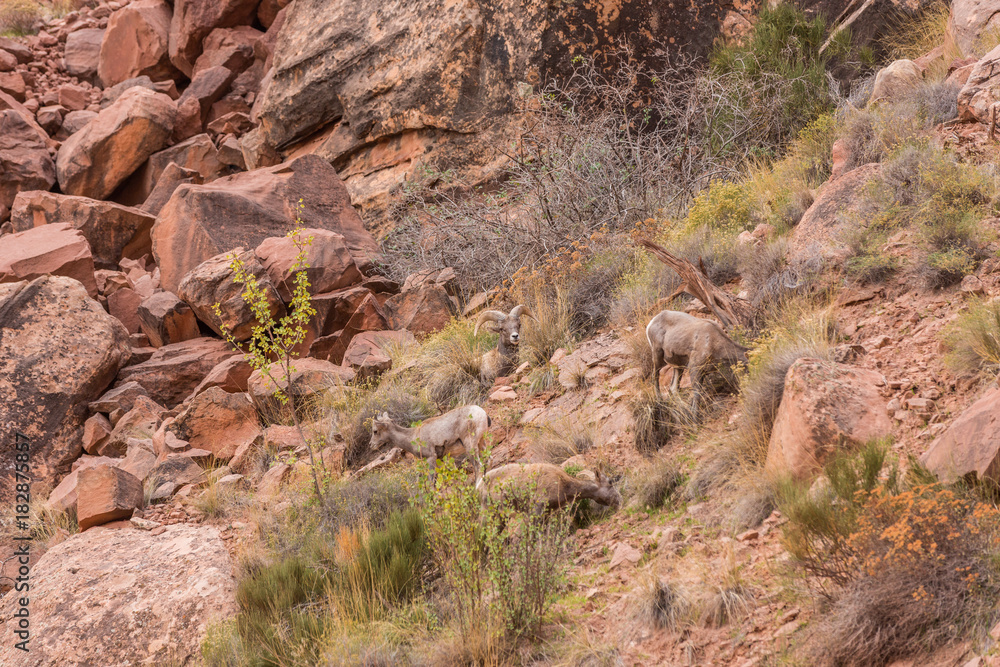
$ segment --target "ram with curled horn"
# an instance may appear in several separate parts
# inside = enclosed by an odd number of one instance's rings
[[[498,346],[482,356],[480,376],[483,383],[492,383],[495,378],[508,375],[517,367],[519,346],[521,338],[522,317],[536,319],[528,307],[522,304],[515,306],[508,314],[495,310],[487,310],[480,314],[475,327],[474,335],[478,335],[480,328],[484,327],[499,334]]]

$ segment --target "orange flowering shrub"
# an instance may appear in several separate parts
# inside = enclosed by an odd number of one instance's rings
[[[821,624],[818,664],[880,664],[974,634],[976,628],[989,628],[995,614],[992,607],[1000,592],[998,570],[1000,510],[964,492],[929,480],[925,471],[914,469],[910,483],[905,485],[893,467],[885,466],[885,447],[869,446],[851,460],[839,459],[826,468],[829,488],[820,492],[789,488],[782,489],[780,507],[789,520],[784,527],[783,544],[833,604]]]

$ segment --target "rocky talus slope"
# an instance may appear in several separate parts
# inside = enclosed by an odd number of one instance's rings
[[[567,68],[573,57],[634,37],[639,56],[657,63],[662,43],[704,53],[720,29],[738,33],[750,24],[753,8],[743,3],[592,2],[552,3],[332,0],[137,0],[97,3],[44,23],[36,36],[0,39],[0,503],[14,505],[18,439],[31,442],[32,492],[49,513],[72,512],[78,523],[53,528],[31,551],[33,651],[15,651],[16,524],[5,519],[0,534],[0,665],[197,664],[208,626],[237,614],[235,562],[261,538],[253,520],[218,518],[197,503],[208,495],[236,489],[279,511],[309,478],[308,448],[296,428],[282,424],[272,382],[223,338],[246,342],[256,321],[230,266],[234,255],[258,281],[271,315],[282,317],[291,303],[299,248],[286,235],[296,217],[302,221],[314,308],[291,385],[305,404],[391,371],[396,351],[486,307],[486,295],[465,299],[452,269],[436,266],[399,282],[385,278],[376,230],[403,181],[437,169],[460,168],[474,181],[488,180],[503,164],[488,147],[511,131],[520,98]],[[800,639],[819,613],[810,593],[787,583],[787,554],[778,540],[786,518],[776,511],[748,530],[732,528],[730,503],[694,496],[677,510],[630,507],[576,532],[569,594],[556,611],[593,644],[610,645],[626,664],[764,665]],[[900,277],[878,285],[842,287],[832,298],[842,337],[830,359],[799,359],[789,369],[766,455],[768,470],[810,481],[837,449],[889,435],[900,458],[910,453],[943,479],[1000,477],[1000,391],[948,370],[940,354],[941,333],[973,299],[1000,299],[1000,263],[994,255],[952,288],[931,291]],[[565,467],[637,469],[647,461],[636,449],[633,401],[650,385],[629,346],[646,322],[602,331],[551,358],[553,386],[537,392],[523,367],[487,391],[494,464],[535,459],[532,432],[580,430],[593,445]],[[895,62],[880,73],[872,99],[892,98],[957,49],[960,57],[944,65],[956,87],[959,118],[933,130],[930,143],[979,156],[991,146],[1000,82],[1000,46],[980,58],[968,56],[1000,6],[956,0],[945,45],[920,59]],[[752,585],[753,607],[729,624],[704,622],[678,632],[651,629],[633,618],[636,591],[654,570],[701,596],[718,573],[736,567]],[[805,266],[820,257],[834,274],[848,253],[840,243],[848,213],[880,165],[856,165],[844,144],[834,145],[834,171],[789,237],[789,263]],[[694,440],[673,436],[659,455],[705,465],[737,428],[738,399],[721,398]],[[887,2],[816,4],[862,39],[885,28]],[[348,442],[320,419],[308,425],[324,470],[350,477]],[[919,664],[1000,664],[971,644],[955,642]],[[914,252],[916,241],[903,232],[885,250],[900,258]],[[366,469],[410,464],[396,449]],[[751,249],[765,242],[768,231],[741,238]],[[710,318],[710,311],[695,301],[689,311]],[[980,224],[1000,233],[995,217]]]

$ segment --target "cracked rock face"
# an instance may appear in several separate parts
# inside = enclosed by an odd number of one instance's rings
[[[84,423],[89,416],[88,403],[98,398],[110,384],[131,355],[128,332],[120,322],[104,311],[98,302],[90,298],[81,282],[67,277],[45,276],[32,281],[0,286],[0,395],[4,396],[0,411],[0,478],[12,469],[15,430],[32,438],[32,470],[36,482],[56,482],[58,476],[68,473],[71,462],[81,454]]]
[[[98,527],[73,536],[46,552],[32,569],[30,653],[15,650],[12,617],[18,603],[13,592],[0,600],[0,664],[22,667],[101,665],[105,667],[123,667],[140,664],[184,664],[200,655],[200,645],[211,622],[236,615],[235,583],[227,550],[216,528],[178,524],[157,535],[129,527],[122,528]]]

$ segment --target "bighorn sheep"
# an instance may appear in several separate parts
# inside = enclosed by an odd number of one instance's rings
[[[591,499],[603,505],[619,506],[622,498],[602,473],[597,472],[595,482],[573,477],[557,466],[549,463],[515,464],[506,465],[493,469],[477,480],[476,488],[484,505],[489,500],[497,501],[504,497],[504,489],[509,486],[524,488],[534,484],[535,505],[533,509],[539,511],[559,509],[579,498]]]
[[[500,311],[492,310],[484,311],[479,317],[475,326],[474,335],[478,335],[479,330],[482,325],[487,324],[490,329],[499,334],[499,338],[497,348],[488,352],[482,356],[481,371],[481,378],[486,381],[491,381],[498,377],[505,376],[516,368],[518,359],[518,348],[520,341],[521,317],[529,317],[535,319],[529,308],[524,305],[517,305],[507,314]]]
[[[685,368],[690,372],[693,391],[692,408],[697,413],[698,403],[704,390],[704,374],[723,365],[730,365],[740,362],[747,363],[746,348],[735,343],[716,323],[681,312],[667,310],[660,313],[651,320],[646,329],[646,333],[653,357],[653,380],[656,397],[660,399],[659,373],[667,363],[675,368],[670,389],[676,395]]]
[[[475,467],[479,470],[483,439],[491,420],[481,407],[474,405],[466,405],[430,419],[413,428],[406,428],[393,423],[385,411],[372,421],[371,451],[376,451],[387,443],[400,448],[419,458],[426,459],[430,465],[431,480],[435,478],[437,461],[447,455],[454,456],[461,453],[460,446],[467,453],[473,456]]]

